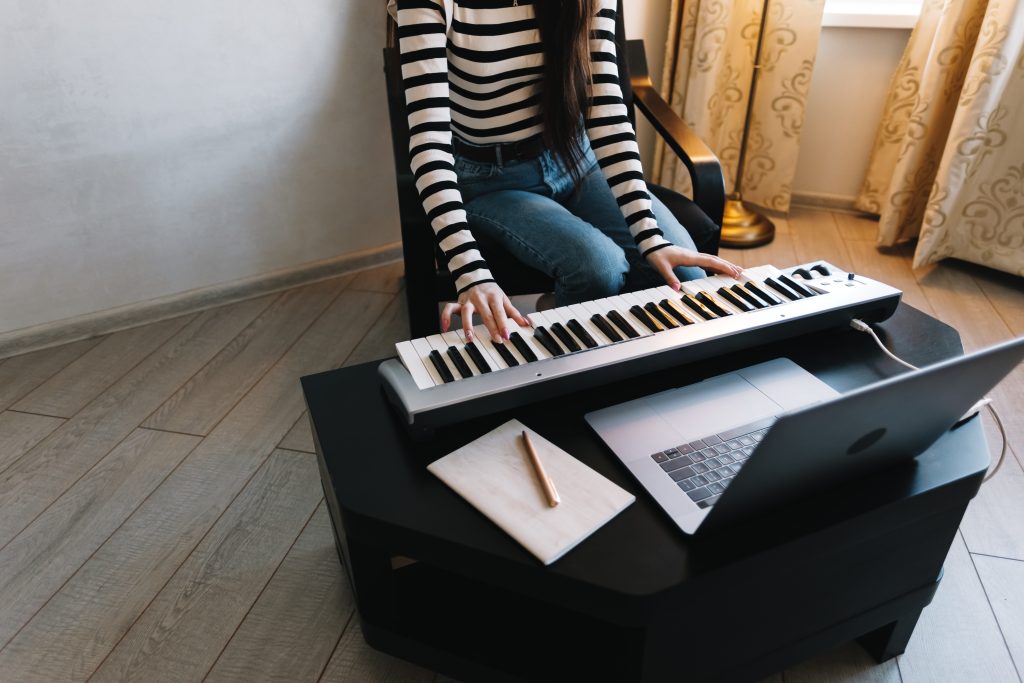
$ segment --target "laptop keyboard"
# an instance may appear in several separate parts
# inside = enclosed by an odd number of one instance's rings
[[[716,502],[738,472],[742,465],[751,455],[755,447],[777,418],[773,417],[670,448],[650,456],[691,500],[702,508],[708,508]]]

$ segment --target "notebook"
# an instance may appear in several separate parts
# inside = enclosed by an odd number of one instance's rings
[[[633,502],[635,497],[518,421],[512,420],[429,465],[428,469],[521,544],[545,565],[553,563]],[[561,501],[557,507],[549,507],[542,488],[534,473],[521,438],[524,429],[528,432],[545,470],[554,483]]]

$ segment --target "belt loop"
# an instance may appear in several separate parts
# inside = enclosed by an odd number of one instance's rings
[[[494,147],[496,163],[501,168],[503,164],[502,153],[502,144],[498,142]]]

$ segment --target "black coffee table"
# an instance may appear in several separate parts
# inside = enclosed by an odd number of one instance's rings
[[[363,633],[371,646],[463,680],[659,681],[754,680],[856,638],[880,661],[904,651],[919,615],[938,587],[944,560],[969,500],[976,494],[989,461],[978,418],[951,432],[911,464],[835,489],[707,539],[686,537],[673,525],[585,424],[582,416],[590,410],[785,355],[842,392],[901,371],[863,333],[837,330],[761,347],[473,421],[440,431],[431,442],[410,441],[381,392],[375,362],[302,378],[338,548],[356,595]],[[424,468],[427,464],[513,417],[517,418],[638,497],[633,505],[549,568],[540,563]],[[928,364],[963,352],[955,330],[903,304],[881,328],[891,349],[914,364]]]

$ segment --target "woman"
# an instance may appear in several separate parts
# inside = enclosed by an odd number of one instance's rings
[[[616,0],[390,0],[389,9],[396,21],[410,131],[410,158],[419,193],[458,291],[458,302],[444,306],[441,327],[447,331],[453,314],[460,314],[467,339],[472,339],[472,314],[478,314],[495,342],[509,339],[508,318],[529,325],[494,280],[472,234],[485,234],[523,262],[554,277],[557,306],[616,295],[621,291],[667,284],[678,291],[681,280],[705,277],[703,269],[738,277],[740,268],[718,257],[698,253],[688,233],[663,204],[647,192],[635,137],[618,84],[614,41]],[[696,220],[709,221],[698,210]]]

